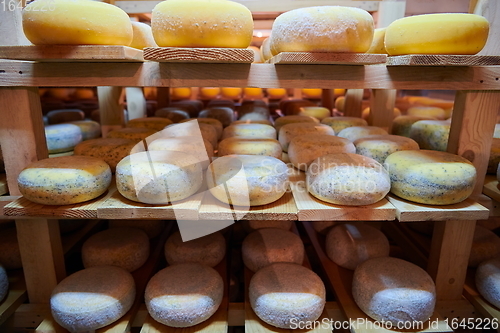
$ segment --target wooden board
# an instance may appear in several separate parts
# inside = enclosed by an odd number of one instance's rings
[[[486,56],[464,55],[403,55],[401,56],[391,56],[387,57],[387,66],[489,66],[500,65],[500,56]]]
[[[125,46],[111,45],[38,45],[24,45],[20,46],[0,46],[0,59],[8,59],[23,60],[45,62],[140,62],[144,61],[143,56],[143,51],[141,50]]]
[[[500,192],[499,183],[495,175],[486,175],[485,178],[483,188],[483,193],[493,199],[497,201],[500,201]]]
[[[0,302],[0,326],[14,313],[19,306],[27,300],[27,296],[26,287],[22,270],[16,270],[8,271],[9,283],[9,289],[7,295],[4,300]]]
[[[298,221],[345,221],[362,220],[367,221],[394,220],[396,217],[396,209],[385,199],[371,205],[361,206],[344,206],[331,204],[317,199],[309,194],[305,186],[305,173],[290,169],[291,173],[290,178],[291,182],[290,186],[297,206],[298,212]]]
[[[487,219],[489,216],[489,210],[483,206],[469,199],[457,204],[440,206],[438,205],[425,205],[411,202],[400,198],[391,194],[387,196],[390,203],[396,207],[396,213],[397,217],[400,222],[420,221],[434,221],[457,220],[478,220]]]
[[[365,65],[385,63],[387,58],[385,54],[352,53],[315,52],[281,52],[267,61],[268,63],[277,64],[326,64],[349,65]]]
[[[464,297],[471,302],[474,307],[479,311],[481,315],[488,319],[496,320],[497,324],[500,320],[500,310],[494,306],[482,297],[477,290],[475,284],[475,269],[469,269],[468,274],[467,272],[466,282],[464,286]]]
[[[252,63],[254,60],[254,52],[248,49],[234,48],[188,48],[166,47],[148,47],[144,49],[144,59],[147,60],[161,62],[180,62],[203,63]]]
[[[0,174],[0,195],[4,195],[8,193],[8,185],[7,183],[6,174]]]

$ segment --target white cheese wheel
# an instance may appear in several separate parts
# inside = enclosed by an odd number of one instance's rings
[[[7,273],[4,267],[0,263],[0,304],[2,301],[8,293],[9,287],[9,283]]]
[[[222,301],[224,290],[224,286],[222,278],[213,268],[197,263],[185,263],[170,266],[158,272],[151,278],[146,287],[145,294],[145,302],[149,313],[153,319],[165,325],[173,327],[189,327],[200,323],[211,317],[218,309]]]
[[[143,118],[139,118],[131,119],[131,120],[127,122],[127,127],[136,128],[136,127],[143,128],[151,129],[156,131],[160,131],[162,130],[167,126],[173,124],[173,121],[167,118],[159,117],[147,117]]]
[[[6,270],[18,269],[22,267],[22,263],[18,240],[17,237],[17,232],[15,227],[9,227],[1,230],[0,235],[0,262]]]
[[[282,146],[283,151],[288,152],[288,148],[290,143],[294,137],[301,135],[321,134],[334,136],[336,134],[331,127],[323,124],[307,123],[293,123],[282,126],[279,131],[278,139]]]
[[[135,140],[143,140],[152,135],[156,133],[157,133],[157,131],[152,129],[144,128],[137,127],[137,128],[133,127],[129,127],[127,128],[123,128],[110,131],[107,135],[107,138],[119,138]]]
[[[313,117],[300,115],[287,115],[289,116],[284,116],[276,118],[275,121],[274,125],[276,129],[276,131],[278,134],[281,128],[281,127],[287,124],[294,123],[311,123],[318,124],[319,120]]]
[[[241,222],[243,227],[246,232],[249,233],[259,229],[268,228],[276,228],[286,230],[290,230],[294,222],[292,221],[284,220],[280,221],[276,220],[244,220],[242,221]]]
[[[347,223],[338,225],[330,229],[325,240],[325,247],[326,253],[330,259],[338,265],[347,269],[354,270],[360,264],[368,259],[373,258],[389,256],[390,246],[387,237],[379,230],[366,224],[351,224]]]
[[[148,144],[148,151],[173,151],[186,152],[195,157],[200,164],[203,170],[207,168],[214,155],[214,148],[210,142],[202,138],[197,139],[193,137],[169,137],[165,138],[160,138],[154,140]],[[201,139],[201,143],[199,139]]]
[[[275,128],[269,125],[261,124],[250,123],[248,124],[239,124],[231,125],[225,128],[222,137],[222,139],[233,137],[240,137],[263,138],[276,139],[276,132]]]
[[[323,311],[326,300],[326,292],[325,287],[320,277],[311,270],[300,265],[291,263],[274,263],[256,272],[250,281],[249,290],[249,295],[251,307],[259,318],[268,324],[281,328],[287,329],[294,328],[293,323],[302,322],[315,322],[320,316]]]
[[[358,139],[366,137],[372,135],[388,135],[387,131],[382,128],[374,126],[352,126],[345,128],[338,133],[337,136],[348,139],[352,142],[356,141]]]
[[[375,159],[379,163],[383,164],[388,156],[396,151],[405,150],[415,150],[419,149],[419,145],[413,139],[396,135],[372,135],[367,137],[361,138],[354,141],[354,145],[356,150],[356,153],[361,155]]]
[[[338,133],[345,128],[355,126],[368,126],[368,124],[365,119],[356,117],[352,117],[340,116],[338,117],[328,117],[321,120],[321,123],[329,126],[333,129],[335,133]]]
[[[355,153],[356,149],[353,143],[346,139],[330,135],[318,134],[307,134],[294,137],[291,141],[288,147],[288,155],[291,162],[297,169],[306,171],[311,163],[320,156],[336,153]]]
[[[270,45],[271,38],[269,37],[268,37],[263,40],[263,41],[260,48],[261,53],[263,62],[265,62],[271,58],[273,56],[271,52]]]
[[[149,239],[146,233],[140,229],[129,227],[118,227],[105,230],[97,233],[93,235],[85,241],[82,247],[82,260],[85,268],[97,266],[104,266],[111,265],[120,267],[130,272],[134,271],[143,265],[148,259],[150,250]]]
[[[256,138],[235,136],[227,138],[219,142],[218,152],[218,156],[222,156],[235,154],[240,155],[260,155],[271,156],[281,160],[282,152],[281,144],[276,139],[268,138]]]
[[[50,301],[52,315],[57,323],[71,332],[77,332],[92,331],[113,323],[124,315],[132,306],[136,295],[134,279],[131,274],[122,268],[114,266],[100,266],[81,270],[65,278],[53,290]]]
[[[238,206],[253,206],[264,205],[275,201],[282,197],[288,188],[288,169],[285,163],[273,157],[258,155],[227,155],[217,159],[211,164],[207,170],[206,177],[210,192],[213,196],[222,202]]]
[[[352,206],[369,205],[382,200],[389,191],[391,186],[389,174],[381,164],[371,158],[360,155],[349,153],[336,153],[322,156],[312,162],[306,173],[306,185],[309,193],[320,200],[339,205],[348,205]]]
[[[66,205],[84,202],[98,197],[106,191],[110,184],[112,175],[110,168],[107,163],[98,158],[87,156],[64,156],[45,159],[33,163],[27,166],[18,176],[18,186],[20,191],[25,198],[36,203],[47,205]]]
[[[396,135],[404,136],[406,137],[410,137],[410,133],[411,127],[415,122],[422,120],[435,120],[435,118],[429,117],[403,115],[394,118],[393,121],[391,129],[391,134]]]
[[[133,37],[132,41],[129,46],[134,48],[141,49],[141,50],[146,47],[155,47],[159,46],[155,42],[150,25],[140,22],[131,21],[133,32]]]
[[[189,262],[202,264],[208,266],[213,267],[219,264],[224,258],[226,250],[226,243],[224,238],[220,232],[216,232],[199,238],[184,242],[182,240],[180,232],[175,232],[166,240],[164,251],[167,262],[171,265]]]
[[[468,265],[470,267],[475,267],[484,261],[497,257],[500,253],[500,238],[492,231],[478,225],[476,225],[474,233],[473,241],[469,258]]]
[[[101,127],[99,123],[91,120],[83,120],[79,121],[73,121],[69,123],[79,127],[81,131],[82,135],[82,140],[86,140],[98,138],[101,136]]]
[[[389,322],[395,325],[408,322],[419,321],[424,322],[428,320],[434,311],[436,300],[436,292],[433,280],[425,270],[407,261],[390,257],[379,257],[370,259],[358,265],[354,273],[352,285],[352,293],[355,301],[362,311],[375,320]]]
[[[186,153],[171,151],[151,151],[147,152],[141,152],[129,155],[119,162],[116,168],[116,182],[118,191],[129,200],[151,204],[166,204],[184,199],[196,193],[202,185],[203,178],[201,165],[195,157]]]
[[[475,278],[475,282],[477,289],[481,295],[485,299],[496,307],[500,309],[500,258],[493,258],[482,262],[478,267],[476,271]]]
[[[55,125],[49,125],[45,127],[45,135],[49,154],[59,153],[66,152],[73,150],[76,145],[81,142],[83,137],[80,129],[78,126],[71,124],[59,124]]]
[[[157,237],[160,234],[164,227],[165,223],[163,220],[128,220],[122,219],[124,220],[109,220],[108,224],[109,228],[125,227],[136,228],[140,229],[145,232],[149,239]]]
[[[270,38],[270,47],[273,55],[283,52],[312,52],[363,53],[368,50],[372,42],[374,30],[373,17],[366,11],[360,8],[336,6],[318,6],[291,10],[280,15],[274,21]]]
[[[242,244],[242,256],[245,266],[254,272],[275,262],[287,262],[299,264],[303,263],[305,251],[301,238],[291,231],[275,228],[262,228],[250,233],[244,240]]]
[[[407,200],[425,204],[438,205],[444,205],[457,203],[462,201],[469,197],[473,190],[476,179],[476,170],[472,163],[462,157],[445,152],[425,150],[407,150],[396,152],[388,156],[385,162],[385,165],[390,174],[391,182],[391,193]]]

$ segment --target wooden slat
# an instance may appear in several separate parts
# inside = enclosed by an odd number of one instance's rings
[[[483,189],[483,193],[489,197],[497,201],[500,201],[500,192],[499,183],[496,176],[494,175],[486,175],[484,182]]]
[[[27,300],[27,296],[26,287],[22,270],[17,270],[8,272],[9,282],[9,288],[8,293],[4,300],[0,304],[0,326],[12,315],[21,304]]]
[[[363,89],[348,89],[345,96],[344,112],[344,116],[355,117],[362,117],[362,103],[364,91]]]
[[[239,48],[188,48],[166,47],[148,47],[144,49],[144,59],[147,60],[161,62],[181,62],[204,63],[252,63],[254,60],[254,53],[252,50]]]
[[[8,332],[17,328],[34,328],[40,325],[44,318],[48,316],[50,312],[50,306],[47,304],[31,304],[27,303],[25,304],[21,304],[16,310],[3,325],[0,326],[2,328],[6,327]]]
[[[391,129],[394,116],[394,111],[396,96],[397,91],[392,89],[381,90],[375,89],[372,92],[372,96],[370,100],[370,111],[368,119],[368,125],[380,127],[384,129],[389,133]]]
[[[22,45],[20,46],[4,46],[0,47],[0,59],[9,59],[33,61],[46,62],[136,62],[144,62],[142,50],[137,49],[125,46],[111,45]]]
[[[122,99],[123,87],[100,86],[97,89],[99,105],[100,120],[102,136],[103,138],[107,138],[107,133],[113,130],[123,128],[126,122],[124,118],[124,107]]]
[[[266,62],[276,64],[324,64],[347,65],[368,65],[385,63],[387,58],[385,54],[350,53],[316,52],[282,52],[273,57]]]
[[[8,186],[6,176],[5,174],[0,174],[0,195],[4,195],[8,193]]]
[[[387,59],[387,65],[390,66],[489,66],[500,65],[500,56],[487,56],[465,55],[404,55],[400,56],[389,56]]]

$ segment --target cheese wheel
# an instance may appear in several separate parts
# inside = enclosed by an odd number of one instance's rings
[[[235,154],[240,155],[260,155],[271,156],[281,160],[282,152],[281,144],[276,139],[266,138],[260,138],[240,137],[236,136],[227,138],[219,142],[218,153],[218,157],[222,156]]]
[[[411,127],[414,123],[420,120],[435,120],[435,118],[429,117],[403,115],[394,118],[392,124],[391,130],[391,134],[396,135],[408,137],[410,137],[410,133]]]
[[[261,124],[255,124],[249,123],[251,124],[239,124],[231,125],[225,128],[223,134],[222,139],[233,137],[240,137],[263,138],[276,139],[276,132],[275,128],[269,125]]]
[[[199,90],[199,98],[203,100],[212,99],[214,99],[218,97],[221,91],[222,90],[218,87],[201,87]]]
[[[8,293],[9,287],[9,283],[7,274],[5,269],[0,263],[0,302],[2,302],[2,301]]]
[[[79,127],[81,131],[82,135],[82,140],[86,140],[98,138],[101,136],[101,127],[99,123],[91,120],[83,120],[79,121],[74,121],[69,123]]]
[[[238,206],[253,206],[264,205],[275,201],[282,197],[288,188],[288,169],[285,163],[273,157],[257,155],[228,155],[216,159],[209,167],[206,174],[207,184],[212,195],[222,202]]]
[[[279,141],[282,146],[283,151],[288,152],[288,148],[290,143],[294,137],[302,135],[321,134],[334,136],[335,134],[332,128],[328,126],[323,124],[309,123],[292,123],[283,126],[280,128],[278,138]]]
[[[234,111],[233,109],[229,107],[219,106],[214,106],[200,112],[199,117],[200,118],[211,118],[219,120],[222,124],[224,128],[230,125],[235,119]]]
[[[385,165],[390,174],[391,182],[391,193],[407,200],[425,204],[438,205],[444,205],[457,203],[462,201],[471,195],[476,181],[476,170],[472,163],[462,157],[445,152],[425,150],[407,150],[396,152],[388,156],[385,162]]]
[[[73,150],[76,145],[82,141],[82,133],[79,127],[75,125],[71,124],[59,124],[55,125],[49,125],[45,127],[45,135],[49,154],[59,153],[66,152]]]
[[[422,54],[446,54],[469,55],[477,54],[484,46],[488,37],[489,29],[489,24],[486,18],[479,15],[459,13],[443,13],[439,14],[434,14],[418,15],[402,18],[394,21],[387,28],[385,38],[385,46],[389,55]]]
[[[216,149],[218,145],[218,139],[217,132],[216,128],[212,125],[196,121],[198,120],[192,120],[188,122],[179,123],[170,125],[162,131],[158,137],[155,137],[155,139],[161,137],[191,137],[195,141],[199,141],[201,139],[207,140],[211,144],[214,149]]]
[[[386,27],[382,28],[378,28],[374,30],[374,33],[372,42],[369,49],[365,52],[367,53],[374,54],[387,54],[387,51],[386,51],[384,42],[385,38]]]
[[[272,38],[268,37],[263,40],[263,41],[260,48],[262,56],[263,61],[265,62],[271,58],[272,58],[273,55],[271,51],[270,46],[271,39]]]
[[[500,160],[500,138],[493,138],[490,150],[490,154],[488,164],[487,173],[492,174],[496,174],[498,169],[498,167]]]
[[[497,257],[500,253],[500,238],[494,232],[487,229],[478,225],[476,225],[470,254],[468,264],[469,267],[476,267],[481,263],[487,260]]]
[[[114,173],[117,165],[123,158],[133,152],[137,152],[144,151],[144,147],[136,144],[139,142],[136,140],[120,138],[99,138],[97,139],[91,139],[78,144],[74,149],[74,155],[79,155],[95,157],[104,160],[110,167],[112,172]]]
[[[366,11],[360,8],[336,6],[318,6],[295,9],[284,13],[277,17],[274,21],[270,38],[270,47],[273,55],[283,52],[314,52],[363,53],[367,51],[372,43],[374,28],[373,17]]]
[[[101,2],[82,0],[38,0],[36,4],[28,4],[22,12],[22,18],[24,34],[34,45],[53,44],[75,45],[82,44],[115,45],[128,45],[132,42],[133,34],[131,22],[126,12],[116,6]]]
[[[274,220],[243,220],[241,222],[245,231],[248,233],[250,233],[254,231],[259,229],[270,228],[276,228],[286,230],[290,230],[294,222],[292,221],[284,220],[280,221]]]
[[[154,38],[158,45],[162,47],[197,47],[220,48],[247,48],[250,44],[253,33],[253,21],[251,11],[243,5],[232,1],[220,0],[168,0],[155,6],[152,12],[151,24]],[[202,8],[202,10],[192,10],[197,8]]]
[[[195,157],[200,164],[203,170],[207,168],[214,155],[214,149],[210,142],[202,138],[196,139],[192,137],[174,137],[170,138],[160,138],[154,140],[148,144],[148,151],[170,151],[187,152],[194,157]],[[203,141],[201,143],[199,139]]]
[[[151,27],[147,24],[140,22],[136,22],[132,21],[133,37],[132,41],[129,46],[134,48],[141,49],[141,50],[146,47],[156,47],[158,46],[155,41],[153,36]]]
[[[318,105],[314,102],[309,100],[301,99],[292,99],[288,100],[281,100],[279,104],[279,110],[280,108],[282,114],[286,116],[291,115],[298,115],[300,112],[300,108],[306,106],[316,106]]]
[[[387,237],[379,230],[366,224],[361,224],[341,224],[334,227],[328,232],[325,242],[325,248],[327,256],[338,265],[347,269],[354,270],[360,264],[368,259],[373,258],[389,256],[390,246]]]
[[[236,120],[231,123],[231,125],[244,124],[261,124],[273,126],[273,124],[271,121],[262,119],[256,120],[248,119],[246,120]]]
[[[173,123],[174,122],[169,119],[161,117],[148,117],[144,118],[136,118],[129,121],[126,126],[129,127],[133,128],[135,127],[151,129],[156,131],[160,131],[162,130],[167,126],[173,124]]]
[[[242,97],[241,96],[243,89],[238,87],[222,87],[221,89],[221,93],[222,97],[233,100],[238,100]]]
[[[320,99],[322,95],[322,89],[314,88],[302,88],[301,91],[303,98],[312,99]]]
[[[293,138],[288,147],[288,154],[290,161],[297,169],[306,171],[311,163],[320,156],[336,153],[355,153],[356,149],[352,142],[346,139],[330,135],[318,134],[307,134],[305,135],[300,135]]]
[[[169,107],[165,108],[159,109],[155,112],[155,117],[159,117],[166,118],[170,120],[174,123],[177,123],[181,121],[181,120],[190,119],[190,117],[189,113],[185,111],[175,107]]]
[[[145,302],[149,313],[153,319],[165,325],[173,327],[189,327],[201,323],[211,317],[217,310],[221,304],[224,292],[224,284],[220,275],[213,268],[196,263],[186,263],[170,266],[158,272],[151,278],[146,287],[145,294]]]
[[[124,220],[109,220],[108,224],[109,228],[127,227],[140,229],[145,232],[149,239],[157,237],[161,232],[164,228],[165,222],[161,220],[128,220],[122,219]]]
[[[17,237],[17,232],[15,227],[9,227],[1,230],[0,235],[0,262],[5,269],[9,270],[18,269],[22,267],[22,263],[18,240]]]
[[[352,292],[354,300],[363,312],[377,321],[390,322],[395,326],[411,322],[426,322],[434,312],[436,301],[436,292],[434,282],[426,271],[414,264],[401,259],[389,257],[379,257],[367,260],[359,265],[354,272],[352,284]]]
[[[496,307],[500,309],[500,258],[492,258],[481,263],[478,267],[475,274],[475,283],[478,291],[481,295],[485,299]]]
[[[294,328],[294,323],[303,322],[305,323],[314,322],[318,319],[323,311],[326,300],[326,292],[325,287],[320,277],[315,273],[309,269],[297,264],[280,262],[281,263],[274,263],[260,270],[251,278],[249,288],[249,294],[250,304],[256,315],[262,320],[268,324],[281,328],[287,329]]]
[[[25,198],[36,203],[44,205],[66,205],[84,202],[98,197],[106,191],[110,184],[112,175],[109,165],[101,159],[88,156],[64,156],[45,159],[32,163],[22,170],[18,177],[18,186],[20,191]]]
[[[365,119],[354,117],[338,116],[340,117],[328,117],[321,120],[321,123],[329,126],[333,129],[335,133],[339,133],[342,130],[348,127],[357,126],[368,126],[368,124]]]
[[[136,295],[134,279],[131,274],[122,268],[114,266],[100,266],[81,270],[65,278],[54,288],[50,300],[51,313],[57,323],[71,332],[77,332],[92,331],[113,323],[124,315],[132,306]]]
[[[257,121],[266,121],[270,118],[269,109],[266,107],[255,107],[249,112],[242,114],[239,109],[238,114],[238,119],[241,121],[247,121],[252,122],[252,120]]]
[[[421,120],[412,124],[410,131],[410,137],[418,143],[421,149],[425,149],[443,151],[443,152],[447,150],[448,141],[451,125],[450,121],[436,120]]]
[[[443,120],[447,119],[447,114],[445,110],[439,107],[431,106],[412,106],[407,109],[407,115],[412,116],[424,117],[429,118],[434,118],[438,120]]]
[[[182,240],[180,232],[176,232],[168,238],[165,244],[164,251],[167,262],[171,265],[190,262],[191,263],[197,263],[212,267],[214,267],[220,263],[225,256],[226,250],[226,243],[224,238],[220,232],[215,232],[208,235],[185,242]]]
[[[85,241],[82,247],[82,260],[85,268],[97,266],[104,266],[111,265],[120,267],[130,272],[134,271],[143,265],[148,259],[150,250],[149,239],[145,232],[139,229],[130,227],[120,227],[118,228],[113,228],[99,232],[93,235]]]
[[[323,119],[331,116],[331,111],[325,107],[321,107],[305,106],[306,107],[301,107],[300,110],[299,115],[309,116],[314,117],[320,120],[324,120]]]
[[[184,109],[189,113],[191,117],[197,117],[200,111],[204,108],[204,104],[202,101],[198,100],[180,100],[182,101],[177,101],[170,103],[171,108],[172,107],[180,107]]]
[[[78,109],[61,109],[57,110],[53,110],[48,112],[46,116],[47,120],[50,125],[56,124],[67,123],[67,122],[83,120],[85,119],[85,114],[82,110]]]
[[[415,150],[419,149],[419,145],[412,139],[395,135],[373,135],[363,138],[357,139],[354,143],[356,153],[373,159],[382,164],[384,163],[387,156],[397,151],[404,150]]]
[[[287,90],[283,88],[267,88],[266,91],[268,99],[276,99],[278,100],[287,97]]]
[[[192,89],[189,87],[175,87],[171,89],[171,99],[174,100],[179,100],[188,99],[191,97],[192,93]],[[153,40],[154,42],[154,38],[153,36]]]
[[[134,201],[151,204],[166,204],[178,201],[189,197],[197,192],[200,188],[202,184],[202,168],[196,157],[186,153],[173,151],[151,151],[147,152],[141,152],[129,155],[119,162],[116,168],[116,182],[118,191],[127,199]]]
[[[387,131],[382,128],[374,126],[352,126],[344,129],[339,132],[337,136],[348,139],[352,142],[356,141],[358,139],[370,136],[371,135],[388,135]]]
[[[345,102],[345,96],[339,96],[339,97],[335,99],[335,103],[334,104],[336,109],[340,112],[344,112]]]
[[[211,125],[215,128],[218,140],[219,139],[222,137],[223,130],[223,126],[221,122],[221,121],[218,120],[213,118],[197,118],[198,123],[202,123],[206,124]],[[194,119],[185,119],[187,120],[178,121],[181,123],[191,121]]]
[[[137,127],[126,127],[128,128],[123,128],[110,131],[107,135],[107,138],[119,138],[135,140],[143,140],[152,135],[156,133],[157,133],[157,131],[152,129]]]
[[[262,88],[252,87],[246,87],[244,88],[243,89],[243,95],[245,99],[259,99],[263,98],[263,90]]]
[[[280,117],[275,119],[275,121],[274,125],[276,129],[276,131],[278,134],[281,128],[281,127],[287,124],[294,123],[315,123],[315,124],[319,123],[319,120],[313,117],[306,116],[300,115],[288,115],[290,116],[286,116]]]

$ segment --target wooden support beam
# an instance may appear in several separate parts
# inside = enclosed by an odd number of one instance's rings
[[[97,90],[99,105],[101,126],[102,132],[102,136],[105,138],[108,132],[114,129],[122,128],[125,124],[123,103],[121,105],[121,98],[123,90],[123,87],[99,86]]]
[[[348,89],[345,96],[344,116],[355,117],[361,117],[362,109],[363,89]]]

